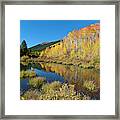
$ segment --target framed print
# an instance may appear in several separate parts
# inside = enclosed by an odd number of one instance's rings
[[[117,1],[74,1],[70,0],[68,1],[8,1],[1,2],[1,10],[2,8],[1,17],[1,63],[1,118],[6,119],[79,119],[119,119],[119,42],[119,2]]]

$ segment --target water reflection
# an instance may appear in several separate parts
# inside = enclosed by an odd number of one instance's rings
[[[69,84],[73,84],[75,85],[75,89],[76,93],[78,92],[82,94],[80,95],[86,95],[91,97],[91,99],[100,99],[100,72],[98,70],[92,69],[83,69],[78,66],[69,65],[65,65],[52,63],[48,63],[40,62],[41,63],[33,64],[29,64],[25,66],[23,65],[21,65],[21,69],[25,69],[23,70],[30,69],[32,65],[33,68],[35,68],[35,72],[36,72],[38,76],[42,76],[47,78],[52,81],[54,80],[58,80],[62,82],[64,81],[64,82]],[[56,76],[57,73],[57,79],[55,78]],[[54,78],[56,79],[53,79]]]
[[[67,81],[72,84],[74,84],[78,82],[82,82],[81,83],[85,81],[91,81],[91,80],[95,82],[97,86],[99,86],[99,82],[100,74],[98,70],[92,69],[83,69],[77,66],[70,65],[66,65],[51,63],[39,63],[42,69],[46,70],[48,72],[54,72],[60,75],[61,76],[63,76],[65,81]]]

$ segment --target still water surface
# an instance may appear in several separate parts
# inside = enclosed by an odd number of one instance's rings
[[[30,70],[30,69],[34,70],[37,75],[38,76],[45,77],[47,81],[48,82],[50,83],[54,81],[60,81],[61,83],[74,84],[75,86],[75,90],[76,92],[80,92],[82,94],[91,94],[89,95],[93,97],[90,99],[100,99],[100,72],[98,70],[92,69],[83,69],[78,66],[69,65],[65,65],[53,63],[46,63],[43,62],[35,64],[22,65],[20,66],[21,70]],[[29,79],[27,77],[26,79],[20,80],[20,83],[21,93],[29,89],[29,85],[28,83]],[[91,82],[95,84],[96,86],[96,91],[92,92],[85,89],[87,88],[84,88],[84,83],[86,82]]]

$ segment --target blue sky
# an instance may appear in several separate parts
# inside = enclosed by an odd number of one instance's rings
[[[59,40],[65,37],[68,33],[69,32],[75,29],[76,29],[76,30],[87,26],[91,24],[98,23],[101,21],[97,20],[20,20],[20,42],[24,41],[22,40],[26,40],[26,41],[28,48],[41,43],[45,42],[49,42]]]

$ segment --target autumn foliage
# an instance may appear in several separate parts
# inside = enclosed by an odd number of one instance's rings
[[[67,64],[81,65],[81,66],[86,68],[87,67],[95,67],[99,69],[100,55],[100,27],[99,23],[95,23],[97,24],[91,24],[91,25],[84,28],[78,30],[74,30],[68,33],[68,35],[63,38],[63,40],[55,44],[48,47],[40,53],[39,60],[42,61],[53,62]]]

